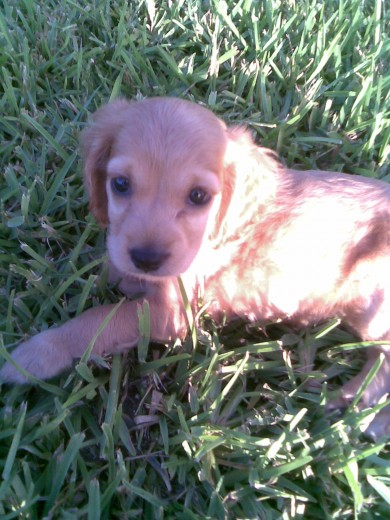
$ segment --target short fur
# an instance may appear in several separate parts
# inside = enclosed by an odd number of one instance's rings
[[[130,296],[142,291],[150,306],[152,339],[165,341],[186,333],[187,325],[176,277],[181,274],[195,312],[200,287],[209,312],[217,321],[224,313],[230,318],[237,316],[266,321],[285,319],[299,327],[338,315],[365,340],[390,340],[390,185],[377,180],[324,171],[297,171],[283,167],[271,151],[257,147],[246,130],[238,127],[229,128],[208,110],[190,102],[172,98],[156,98],[137,102],[117,101],[99,109],[83,137],[86,183],[90,196],[90,210],[102,227],[108,226],[107,244],[113,279],[118,279],[123,292]],[[48,378],[69,367],[74,359],[82,355],[112,306],[103,306],[89,310],[58,328],[50,329],[21,344],[13,353],[13,359],[34,376]],[[126,300],[97,339],[93,350],[99,354],[109,354],[134,346],[138,339],[137,302]],[[362,406],[372,406],[390,391],[390,349],[385,346],[370,350],[369,358],[361,373],[343,388],[338,406],[352,399],[380,352],[384,359],[375,379],[363,393]],[[368,431],[375,437],[390,433],[390,410],[388,406],[376,416]],[[7,362],[0,375],[7,382],[25,382],[25,377]]]

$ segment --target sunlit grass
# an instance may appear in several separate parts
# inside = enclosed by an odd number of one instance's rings
[[[389,10],[381,0],[352,1],[213,1],[111,2],[10,0],[0,10],[0,54],[1,204],[0,265],[1,353],[29,335],[66,320],[93,305],[121,298],[107,286],[104,265],[104,236],[88,213],[78,152],[78,136],[91,111],[116,96],[175,95],[203,103],[228,122],[248,125],[261,143],[278,151],[286,164],[348,171],[390,180]],[[269,327],[266,335],[257,325],[228,324],[221,330],[205,319],[194,351],[191,340],[165,348],[143,344],[133,352],[88,364],[81,362],[71,372],[37,387],[2,387],[0,423],[0,518],[167,518],[171,519],[280,518],[388,518],[389,505],[390,456],[384,440],[372,445],[361,433],[367,413],[351,409],[342,417],[328,417],[323,410],[328,395],[359,368],[363,359],[350,348],[356,339],[338,327],[336,321],[298,334],[282,326]]]

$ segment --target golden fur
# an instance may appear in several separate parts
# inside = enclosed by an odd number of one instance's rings
[[[212,316],[218,320],[224,312],[228,318],[237,316],[266,321],[285,318],[298,327],[338,315],[365,340],[390,340],[390,185],[376,180],[323,171],[297,171],[284,168],[270,151],[257,147],[246,130],[238,127],[229,128],[208,110],[192,103],[172,98],[156,98],[138,102],[116,101],[99,110],[83,137],[86,183],[90,196],[90,210],[102,227],[108,226],[107,244],[112,279],[119,281],[121,290],[129,296],[142,292],[150,304],[152,339],[166,340],[185,333],[187,325],[176,277],[181,275],[195,311],[200,290]],[[50,377],[70,366],[74,358],[80,357],[113,307],[105,306],[91,309],[60,327],[48,330],[20,345],[12,356],[24,368],[36,377]],[[125,301],[96,340],[94,351],[100,354],[113,353],[135,345],[138,339],[137,302]],[[363,371],[344,387],[338,405],[352,398],[379,354],[383,353],[384,360],[375,379],[363,393],[362,406],[372,406],[390,391],[390,349],[385,346],[372,350]],[[370,434],[375,437],[390,433],[390,410],[389,406],[381,411],[370,425]],[[26,378],[10,364],[6,364],[0,374],[4,381],[24,382]]]

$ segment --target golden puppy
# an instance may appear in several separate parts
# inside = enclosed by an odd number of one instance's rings
[[[229,128],[209,111],[195,104],[174,98],[156,98],[138,102],[117,101],[97,111],[91,126],[84,133],[85,176],[90,198],[90,208],[100,225],[108,227],[107,244],[113,278],[121,279],[120,288],[129,296],[143,292],[150,305],[152,340],[166,340],[185,333],[187,325],[176,278],[181,274],[195,312],[199,287],[203,288],[203,300],[209,304],[208,311],[216,320],[224,313],[229,317],[238,316],[267,321],[285,319],[299,326],[337,316],[342,317],[364,340],[390,340],[390,185],[380,181],[331,172],[290,170],[283,167],[270,151],[258,148],[243,128]],[[35,376],[48,378],[69,367],[86,349],[113,306],[103,306],[91,309],[59,327],[47,330],[17,347],[12,356],[19,365]],[[125,301],[94,342],[94,353],[105,354],[117,352],[138,344],[137,301]],[[365,390],[362,400],[365,407],[375,404],[390,391],[390,347],[384,346],[370,351],[369,361],[360,373],[342,389],[342,401],[353,397],[379,354],[383,352],[384,360],[375,378]],[[390,433],[390,407],[381,411],[371,425],[370,433],[374,436]],[[25,378],[11,363],[5,363],[0,375],[5,382],[25,382]]]

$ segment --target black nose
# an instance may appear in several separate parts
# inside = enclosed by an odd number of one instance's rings
[[[167,253],[150,248],[134,248],[129,251],[131,259],[136,267],[141,270],[145,272],[149,272],[158,270],[159,268],[170,255]]]

